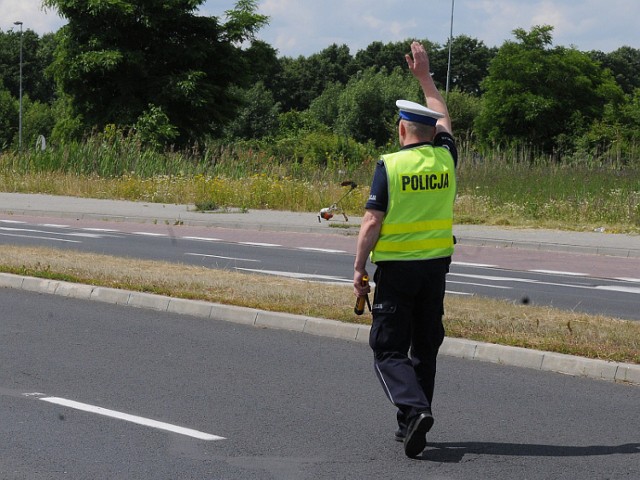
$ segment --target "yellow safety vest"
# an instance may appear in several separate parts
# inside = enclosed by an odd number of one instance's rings
[[[420,260],[446,257],[452,255],[454,248],[452,227],[453,223],[453,206],[456,193],[455,165],[451,153],[445,148],[426,145],[383,156],[388,182],[388,207],[383,222],[379,238],[371,254],[371,262],[394,260]]]

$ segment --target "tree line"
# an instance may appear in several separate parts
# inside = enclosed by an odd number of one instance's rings
[[[352,54],[347,46],[334,44],[311,56],[287,57],[254,36],[270,19],[258,13],[255,0],[240,0],[223,18],[198,16],[197,9],[204,0],[156,2],[152,0],[45,0],[44,4],[57,10],[68,22],[57,33],[38,36],[33,30],[0,32],[0,151],[16,147],[18,134],[19,58],[20,42],[23,50],[23,143],[31,149],[40,134],[56,145],[74,141],[115,129],[123,135],[133,135],[152,148],[183,148],[215,139],[228,142],[247,140],[271,144],[299,142],[316,149],[363,145],[379,148],[394,142],[395,99],[400,98],[422,101],[421,92],[406,70],[404,58],[412,39],[391,43],[375,42]],[[528,31],[515,29],[512,38],[499,47],[487,47],[482,41],[463,35],[452,38],[448,100],[456,136],[480,149],[522,146],[561,158],[617,150],[619,159],[631,162],[640,129],[640,50],[625,45],[610,53],[553,46],[552,26],[537,26]],[[444,91],[447,81],[449,46],[422,39],[430,54],[432,72],[437,85]]]

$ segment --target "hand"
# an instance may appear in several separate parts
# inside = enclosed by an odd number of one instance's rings
[[[430,67],[428,54],[421,43],[414,41],[411,45],[412,55],[406,54],[405,56],[410,72],[418,79],[430,78]]]
[[[361,271],[354,271],[354,293],[356,297],[364,296],[369,293],[371,289],[368,282],[364,285],[362,284],[362,280],[364,276],[369,276],[365,269]]]

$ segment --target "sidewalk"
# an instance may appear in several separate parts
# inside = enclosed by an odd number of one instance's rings
[[[0,192],[0,215],[38,216],[117,221],[166,223],[173,224],[180,222],[186,225],[347,235],[357,235],[361,217],[350,217],[348,223],[341,217],[334,217],[335,222],[318,221],[316,214],[253,210],[248,212],[210,213],[196,212],[193,206],[76,198],[34,194],[13,194]],[[13,288],[157,310],[253,325],[259,327],[279,328],[367,343],[369,327],[327,320],[234,307],[140,293],[5,274],[0,274],[0,287]],[[460,244],[508,246],[549,251],[609,255],[640,259],[640,236],[587,232],[571,232],[531,229],[519,229],[466,225],[459,225],[453,228]],[[520,348],[489,344],[461,339],[447,338],[441,350],[441,354],[509,365],[640,385],[640,365],[616,363]]]

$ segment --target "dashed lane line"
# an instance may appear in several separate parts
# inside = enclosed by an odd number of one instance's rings
[[[266,247],[282,247],[282,245],[276,244],[267,243],[255,242],[237,242],[237,244],[249,246]]]
[[[137,235],[152,237],[168,237],[168,235],[166,234],[157,233],[149,232],[132,232],[132,234]]]
[[[533,270],[529,270],[530,272],[556,275],[577,276],[584,276],[588,277],[590,275],[585,273],[571,272],[563,271],[549,270],[539,269],[535,269]]]
[[[42,240],[52,241],[56,242],[73,243],[82,243],[81,241],[49,237],[44,236],[40,236],[21,234],[4,233],[0,232],[0,236],[23,238]]]
[[[269,275],[305,280],[316,281],[327,281],[338,282],[342,284],[350,284],[353,280],[337,276],[331,276],[315,274],[309,274],[298,272],[278,271],[255,269],[241,268],[237,267],[236,270],[244,271]]]
[[[323,248],[305,247],[297,247],[298,250],[309,251],[324,253],[331,253],[342,254],[349,253],[343,250],[327,249]]]
[[[175,425],[143,417],[108,409],[63,398],[55,397],[39,397],[38,399],[45,402],[90,413],[117,419],[148,427],[162,430],[202,440],[209,441],[223,440],[226,438],[196,430]]]
[[[222,256],[209,254],[197,253],[192,252],[188,252],[183,255],[189,256],[193,256],[210,258],[226,260],[260,263],[262,261],[255,259],[239,258]]]
[[[478,263],[474,263],[457,261],[452,261],[452,265],[469,267],[488,268],[498,268],[498,266],[489,264]]]
[[[218,238],[201,237],[193,236],[183,236],[182,239],[185,240],[201,241],[208,242],[221,242],[222,240]]]

